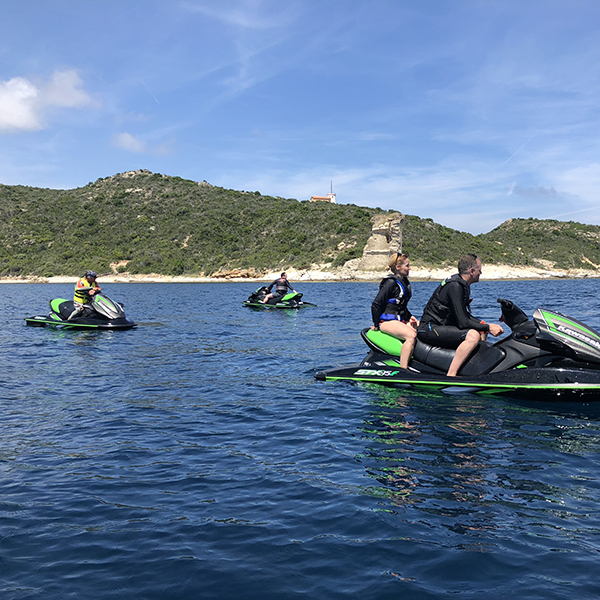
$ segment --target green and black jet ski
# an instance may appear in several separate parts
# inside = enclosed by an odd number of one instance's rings
[[[276,295],[270,299],[265,303],[262,302],[270,290],[265,286],[259,288],[251,294],[247,300],[243,302],[243,306],[265,309],[297,309],[305,307],[314,307],[317,305],[302,301],[303,293],[291,292],[281,296]]]
[[[46,316],[36,316],[25,318],[26,324],[30,326],[41,327],[57,327],[68,329],[89,330],[93,329],[102,330],[122,330],[136,327],[136,323],[127,319],[121,303],[115,302],[101,292],[93,295],[91,301],[80,315],[68,321],[68,317],[75,311],[74,301],[58,298],[50,301],[51,312]]]
[[[498,299],[502,309],[502,320],[511,328],[511,334],[495,343],[481,342],[462,367],[457,377],[446,377],[446,373],[456,351],[427,345],[417,340],[408,369],[400,369],[399,359],[402,343],[399,339],[380,331],[365,329],[360,334],[371,350],[362,362],[343,367],[316,372],[316,379],[326,381],[360,381],[450,393],[471,393],[503,395],[522,400],[589,401],[600,401],[600,334],[583,323],[562,314],[538,308],[531,319],[510,300]]]

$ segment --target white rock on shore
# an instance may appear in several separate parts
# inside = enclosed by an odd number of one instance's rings
[[[600,271],[579,269],[567,270],[558,270],[502,265],[484,265],[481,280],[565,279],[596,278],[600,277]],[[271,282],[280,276],[281,271],[274,271],[259,277],[235,277],[235,271],[230,274],[225,273],[217,277],[167,276],[158,274],[134,275],[126,273],[103,275],[99,276],[99,283],[142,283],[146,282],[169,283],[234,282]],[[353,281],[379,281],[386,272],[364,271],[343,267],[333,270],[325,270],[322,265],[315,265],[310,269],[302,270],[290,269],[286,270],[289,280],[303,282],[311,281],[330,282]],[[456,272],[456,269],[427,269],[416,266],[411,269],[410,279],[414,281],[440,281]],[[0,283],[63,283],[76,284],[77,277],[60,276],[47,278],[39,277],[9,278],[0,278]]]

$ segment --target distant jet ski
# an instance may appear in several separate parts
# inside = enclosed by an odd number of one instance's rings
[[[27,326],[44,327],[60,327],[66,329],[86,329],[115,330],[129,329],[136,327],[136,323],[127,319],[122,304],[115,302],[102,293],[97,293],[79,316],[75,317],[69,321],[68,317],[75,311],[74,301],[58,298],[50,301],[51,312],[46,316],[32,316],[25,319]]]
[[[251,294],[247,300],[242,303],[245,306],[256,308],[267,309],[279,308],[280,309],[298,309],[304,307],[315,307],[315,304],[302,301],[303,293],[291,292],[279,298],[276,296],[270,299],[265,303],[262,302],[270,290],[264,285]]]
[[[462,367],[457,377],[447,377],[446,373],[456,351],[427,345],[417,340],[408,369],[401,369],[399,359],[403,341],[380,331],[365,329],[360,334],[371,350],[361,362],[343,367],[317,372],[314,378],[325,381],[361,381],[451,393],[499,394],[527,400],[582,401],[600,401],[600,334],[581,322],[556,312],[538,308],[530,320],[524,312],[509,300],[497,299],[502,308],[502,319],[511,329],[510,335],[494,343],[481,342]]]

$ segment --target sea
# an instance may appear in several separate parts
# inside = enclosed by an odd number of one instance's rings
[[[314,379],[315,371],[357,362],[367,353],[359,331],[370,324],[370,306],[379,284],[291,282],[316,307],[297,310],[255,310],[241,306],[257,283],[101,283],[104,293],[121,302],[138,327],[124,332],[70,331],[25,326],[24,317],[47,314],[50,298],[72,296],[70,284],[0,284],[0,487],[0,596],[1,600],[52,599],[362,599],[596,599],[600,594],[600,404],[527,402],[502,397],[435,393]],[[482,281],[472,287],[472,313],[490,322],[499,321],[498,297],[511,299],[530,316],[538,306],[562,312],[600,330],[600,279],[536,281]],[[436,282],[414,282],[410,310],[419,316]]]

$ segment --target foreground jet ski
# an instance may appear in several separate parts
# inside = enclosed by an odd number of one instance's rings
[[[251,294],[247,300],[243,302],[243,306],[266,309],[278,308],[289,309],[296,309],[304,307],[314,307],[317,305],[302,301],[303,293],[292,292],[287,294],[280,299],[274,298],[269,299],[266,304],[261,302],[269,292],[268,287],[261,287]]]
[[[371,350],[362,362],[344,367],[317,372],[316,379],[330,381],[342,380],[370,382],[455,393],[505,394],[514,398],[533,400],[584,401],[600,400],[600,334],[579,321],[556,312],[538,308],[530,320],[524,312],[509,300],[497,299],[502,308],[502,320],[511,328],[511,334],[495,343],[481,342],[461,369],[458,377],[446,377],[446,373],[455,351],[431,346],[417,340],[408,369],[399,369],[399,359],[402,341],[380,331],[365,329],[360,334]]]
[[[59,298],[50,301],[51,312],[46,316],[36,316],[25,318],[26,324],[30,326],[43,327],[49,326],[54,327],[62,327],[66,329],[95,329],[110,330],[131,329],[137,325],[126,318],[122,305],[111,300],[108,296],[99,293],[92,296],[92,300],[86,307],[83,313],[68,322],[68,318],[75,309],[73,301]]]

